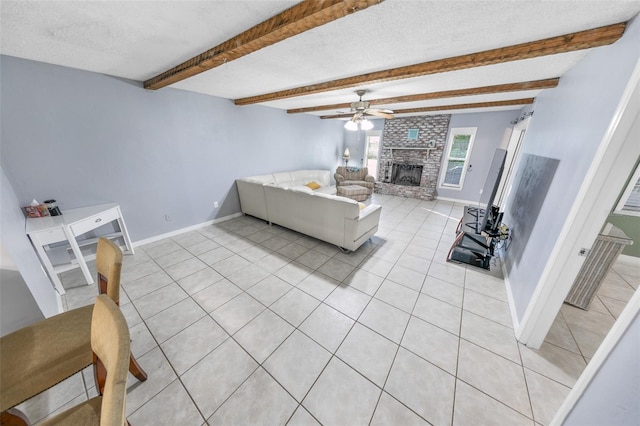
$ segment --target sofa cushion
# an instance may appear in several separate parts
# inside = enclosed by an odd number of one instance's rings
[[[239,179],[240,180],[246,181],[248,182],[265,184],[266,183],[274,183],[274,178],[272,174],[267,174],[269,175],[263,175],[253,176],[245,178]]]
[[[323,186],[312,192],[316,193],[321,193],[331,195],[336,195],[337,193],[337,191],[336,186]]]
[[[330,172],[327,170],[299,170],[290,172],[293,181],[297,183],[297,182],[301,182],[302,186],[312,181],[316,182],[323,186],[327,186],[330,185]]]
[[[279,173],[275,173],[271,176],[273,176],[273,183],[280,185],[286,186],[286,184],[289,184],[294,181],[293,177],[292,177],[290,172],[281,172]]]
[[[298,192],[313,193],[313,190],[312,190],[308,187],[304,185],[295,185],[297,186],[292,186],[284,188],[292,191]]]

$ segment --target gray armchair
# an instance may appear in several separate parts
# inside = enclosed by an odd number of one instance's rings
[[[357,169],[355,168],[348,168],[343,166],[339,166],[334,175],[337,187],[351,185],[358,185],[367,188],[369,196],[373,193],[375,182],[375,178],[368,174],[368,169],[365,167]]]

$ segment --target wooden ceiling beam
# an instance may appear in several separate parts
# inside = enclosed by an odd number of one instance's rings
[[[497,85],[453,90],[386,98],[366,100],[372,105],[388,105],[402,103],[448,98],[466,96],[502,93],[518,91],[537,90],[553,88],[559,84],[560,77],[549,79]],[[301,108],[286,110],[290,114],[343,109],[350,108],[350,103],[341,103],[338,104]]]
[[[274,16],[228,40],[144,82],[144,88],[154,90],[161,88],[201,73],[286,39],[330,22],[380,3],[385,0],[306,0]]]
[[[400,114],[417,113],[452,110],[463,109],[469,109],[493,107],[513,106],[520,105],[532,104],[535,98],[523,98],[519,99],[487,102],[472,103],[423,107],[403,109],[394,111],[394,114]],[[352,112],[347,114],[341,114],[320,116],[321,119],[329,119],[350,118],[354,115]]]
[[[323,92],[350,88],[364,85],[447,72],[521,60],[597,47],[615,43],[622,35],[626,26],[625,22],[607,26],[510,46],[469,54],[380,71],[325,82],[266,94],[243,98],[234,100],[236,105],[243,105],[260,103]]]

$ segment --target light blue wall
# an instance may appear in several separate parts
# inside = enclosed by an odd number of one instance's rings
[[[506,252],[506,265],[518,319],[521,320],[554,246],[583,181],[613,117],[614,111],[628,82],[633,69],[640,56],[640,22],[636,19],[627,28],[622,38],[612,45],[594,49],[561,78],[558,87],[545,91],[537,97],[534,107],[535,111],[523,142],[522,153],[559,160],[559,164],[534,225],[531,236],[526,243],[521,260],[516,263],[510,256],[510,251]],[[508,224],[514,221],[512,208],[507,207],[503,221]],[[506,201],[509,206],[509,196]]]
[[[507,148],[513,126],[512,122],[518,117],[518,111],[501,111],[499,112],[488,112],[451,115],[449,129],[454,128],[477,127],[475,139],[470,159],[471,168],[468,169],[462,189],[454,190],[437,187],[437,193],[438,197],[478,203],[496,148]],[[443,173],[443,165],[439,171]],[[439,183],[442,176],[438,176]],[[446,160],[443,154],[443,162]]]
[[[239,177],[305,168],[335,169],[341,160],[343,141],[343,121],[323,120],[307,115],[287,115],[285,111],[259,106],[238,107],[230,100],[169,88],[153,91],[143,90],[141,83],[89,72],[9,57],[1,55],[1,163],[21,203],[36,199],[56,198],[63,209],[108,202],[120,203],[132,240],[141,240],[238,212],[240,208],[234,181]],[[220,201],[220,209],[214,210],[214,201]],[[174,219],[165,222],[165,213]]]
[[[565,426],[635,425],[640,424],[640,405],[639,401],[640,389],[640,316],[637,315],[592,381],[576,404],[564,423]]]

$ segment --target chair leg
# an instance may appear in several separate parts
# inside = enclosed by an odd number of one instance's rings
[[[0,425],[5,426],[27,426],[31,425],[31,424],[25,415],[19,410],[15,408],[12,408],[5,411],[0,414]]]
[[[133,354],[130,355],[129,372],[140,381],[146,381],[147,379],[147,375],[146,373],[138,363]]]

